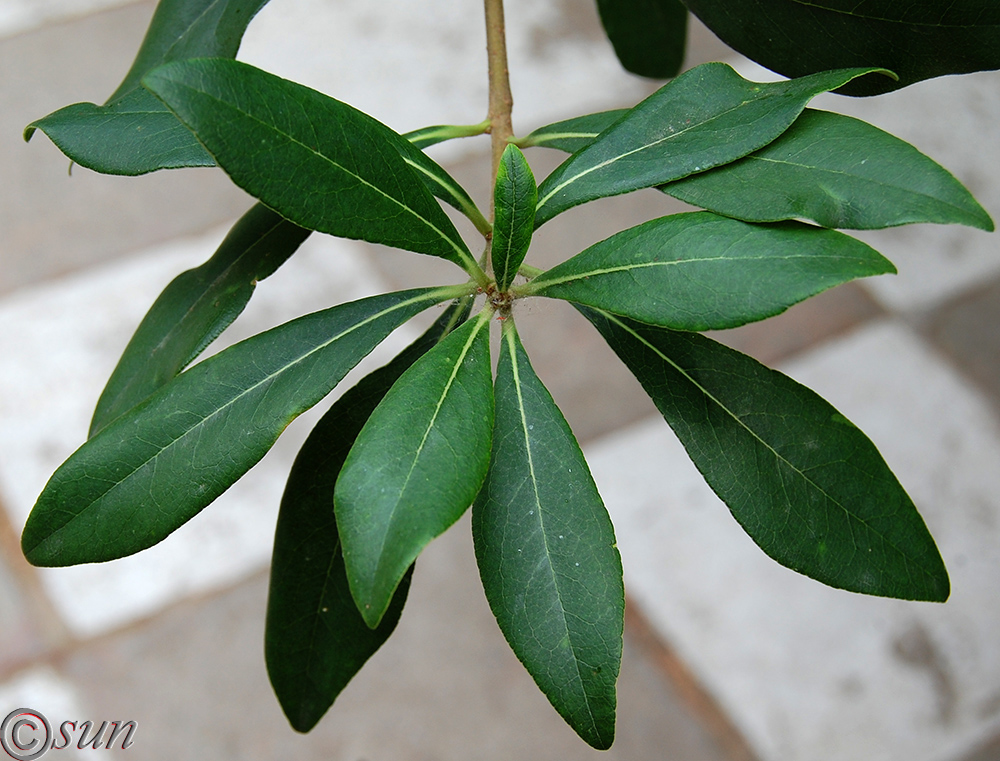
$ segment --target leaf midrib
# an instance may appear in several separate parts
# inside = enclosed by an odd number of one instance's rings
[[[580,668],[580,660],[577,656],[575,643],[565,615],[557,576],[550,559],[551,555],[549,548],[547,535],[544,526],[543,510],[538,489],[538,482],[534,465],[525,407],[521,387],[518,361],[513,331],[509,331],[506,336],[508,349],[511,356],[512,371],[524,438],[524,442],[532,488],[545,555],[546,566],[550,571],[552,583],[560,602],[559,611],[566,637],[573,649],[573,662],[593,733],[596,738],[601,736],[590,702],[590,698],[584,686],[583,674]]]
[[[802,0],[791,0],[791,2],[803,6],[838,15],[873,21],[879,21],[894,24],[899,24],[911,27],[922,27],[946,29],[971,29],[983,26],[979,24],[955,24],[951,25],[936,23],[905,21],[901,19],[888,18],[864,14],[833,8]],[[999,26],[996,24],[990,24],[987,26]]]

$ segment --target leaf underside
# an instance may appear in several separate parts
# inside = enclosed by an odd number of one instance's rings
[[[863,433],[818,395],[780,373],[698,334],[656,328],[594,310],[580,308],[643,386],[683,444],[695,465],[752,539],[776,562],[831,586],[872,595],[942,602],[950,595],[948,575],[939,552],[919,513],[876,449]]]

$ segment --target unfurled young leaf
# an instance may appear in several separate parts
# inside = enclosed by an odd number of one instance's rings
[[[497,174],[494,193],[495,215],[491,248],[491,256],[497,288],[502,292],[508,290],[524,259],[532,238],[537,189],[532,171],[522,152],[515,145],[509,145],[503,152]]]
[[[141,48],[126,77],[104,105],[81,103],[70,105],[30,124],[23,134],[28,141],[36,129],[40,129],[75,163],[98,172],[125,175],[139,175],[160,169],[211,165],[215,162],[186,127],[159,101],[140,86],[140,80],[150,70],[164,63],[198,57],[234,58],[248,24],[268,0],[160,0]]]
[[[307,315],[240,342],[184,372],[147,399],[110,423],[80,448],[52,476],[30,514],[22,536],[22,548],[30,563],[44,566],[63,566],[121,558],[156,544],[208,505],[260,460],[294,418],[323,398],[354,366],[398,326],[432,304],[462,296],[465,286],[405,291],[367,298]]]
[[[822,398],[793,380],[703,336],[653,327],[595,310],[581,309],[644,387],[682,443],[701,474],[753,540],[778,563],[832,586],[866,594],[917,600],[944,601],[949,595],[949,578],[937,548],[919,513],[876,449],[863,433]]]
[[[622,232],[591,247],[516,289],[518,293],[559,298],[634,318],[645,323],[682,330],[704,330],[734,327],[778,314],[790,306],[831,287],[856,278],[895,272],[891,263],[867,245],[842,233],[792,222],[769,225],[753,225],[706,212],[694,212],[659,218]]]
[[[710,63],[695,67],[663,87],[631,110],[586,147],[571,156],[540,184],[536,227],[569,208],[591,200],[655,186],[734,161],[770,143],[785,131],[815,95],[838,87],[858,77],[879,71],[875,69],[843,69],[782,82],[756,83],[745,80],[726,64]]]
[[[898,81],[879,78],[865,78],[848,84],[842,91],[853,95],[872,95],[893,90],[927,78],[1000,68],[1000,6],[988,0],[913,0],[901,3],[895,0],[809,0],[683,0],[690,10],[729,46],[769,68],[790,78],[841,67],[874,66],[887,68],[898,74]]]
[[[161,98],[194,133],[236,184],[299,226],[342,237],[359,239],[446,258],[473,273],[482,273],[460,236],[427,188],[421,175],[402,158],[407,151],[417,151],[407,141],[373,118],[337,100],[242,63],[218,59],[178,62],[161,67],[144,77],[143,84]]]
[[[316,724],[350,680],[392,633],[402,610],[410,577],[405,575],[386,614],[376,629],[369,629],[350,595],[333,508],[334,485],[346,456],[367,418],[401,374],[468,315],[471,297],[447,309],[428,331],[387,365],[370,374],[340,398],[316,425],[295,460],[282,500],[275,537],[265,635],[265,653],[270,681],[289,721],[296,730],[306,733]]]
[[[426,545],[461,517],[478,493],[486,474],[493,421],[493,400],[488,340],[490,313],[486,311],[449,335],[403,374],[367,421],[350,452],[336,484],[335,510],[351,592],[360,612],[370,627],[378,626],[403,575]]]
[[[684,60],[687,31],[687,8],[678,0],[597,0],[601,20],[606,33],[622,66],[628,71],[642,76],[663,79],[673,77],[679,73]]]
[[[174,378],[243,311],[259,281],[269,276],[295,252],[310,233],[258,203],[239,220],[211,258],[201,266],[178,275],[157,298],[132,337],[99,399],[90,427],[90,436]]]
[[[622,651],[624,600],[621,562],[611,522],[573,434],[554,401],[533,371],[510,319],[505,324],[495,388],[496,415],[488,477],[473,508],[473,531],[477,560],[487,598],[507,641],[553,706],[585,741],[599,749],[609,748],[614,738],[617,681]]]
[[[868,229],[922,222],[963,224],[992,232],[993,222],[969,192],[946,170],[906,142],[862,121],[835,113],[806,109],[789,129],[775,141],[741,160],[661,186],[663,191],[683,201],[731,217],[757,223],[802,218],[830,228]]]

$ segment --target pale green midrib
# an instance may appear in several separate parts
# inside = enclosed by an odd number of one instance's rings
[[[484,325],[489,325],[489,314],[481,314],[478,318],[478,323],[471,332],[469,337],[455,362],[450,375],[438,399],[432,415],[425,429],[420,442],[415,451],[408,471],[399,490],[389,514],[384,522],[385,527],[377,551],[374,555],[377,559],[374,579],[381,575],[385,547],[404,494],[421,455],[427,440],[434,427],[441,408],[449,393],[471,347]],[[372,590],[378,585],[373,578]]]
[[[816,255],[802,254],[789,254],[779,256],[771,255],[744,257],[729,257],[725,256],[711,257],[702,257],[659,262],[636,263],[598,269],[551,279],[542,279],[544,275],[537,278],[523,288],[521,292],[528,295],[541,293],[551,287],[592,277],[640,269],[715,262],[736,262],[779,261],[801,259],[815,260],[821,258]],[[860,259],[855,256],[845,256],[823,255],[822,260],[839,259]]]
[[[397,206],[424,224],[452,247],[459,258],[467,265],[464,269],[470,264],[478,269],[475,262],[465,250],[435,225],[416,211],[360,176],[344,167],[331,158],[307,145],[291,135],[281,131],[275,126],[247,112],[235,104],[220,97],[175,80],[169,80],[174,85],[202,95],[228,108],[284,137],[290,142],[303,148],[315,156],[348,175]],[[401,157],[405,164],[405,159]]]
[[[769,88],[764,94],[744,100],[730,108],[720,112],[703,121],[672,133],[658,140],[640,146],[599,163],[568,178],[554,188],[536,204],[536,212],[555,195],[564,188],[592,172],[603,168],[629,156],[657,146],[669,140],[675,139],[694,129],[699,129],[751,103],[759,102],[771,96]]]
[[[407,300],[377,313],[343,331],[254,383],[196,422],[150,456],[139,463],[108,489],[92,500],[50,535],[57,533],[72,523],[92,506],[108,498],[113,492],[122,487],[137,473],[169,449],[195,431],[201,429],[206,423],[261,386],[268,383],[292,367],[305,361],[315,353],[322,351],[335,342],[355,331],[395,311],[423,301],[435,303],[437,295],[453,289],[443,288]],[[120,416],[100,433],[105,434],[113,424],[124,419]]]
[[[964,216],[977,216],[956,202],[942,199],[929,193],[911,189],[903,186],[886,182],[859,174],[855,174],[848,171],[829,168],[817,165],[813,166],[783,159],[778,159],[750,154],[745,158],[753,160],[787,166],[811,172],[822,173],[864,182],[879,188],[898,191],[947,206],[963,213]]]
[[[591,706],[590,697],[586,689],[580,665],[580,660],[576,656],[575,643],[564,611],[556,573],[550,560],[551,554],[548,544],[548,538],[544,528],[543,510],[539,494],[537,477],[534,465],[524,402],[521,390],[520,375],[513,329],[506,334],[506,342],[511,358],[513,379],[516,392],[524,437],[524,443],[541,535],[548,567],[550,571],[552,584],[559,600],[560,619],[567,638],[570,642],[574,652],[573,662],[593,733],[596,738],[602,736]]]
[[[762,438],[737,415],[700,384],[681,367],[641,336],[610,313],[600,310],[594,310],[599,312],[607,319],[616,324],[670,365],[710,400],[728,415],[777,459],[800,476],[803,480],[821,494],[832,504],[840,508],[849,519],[858,522],[875,535],[929,578],[933,579],[933,575],[920,563],[898,547],[880,532],[874,529],[867,521],[851,512],[848,508],[830,495],[819,485],[796,466],[790,462]]]
[[[538,147],[554,140],[569,139],[594,139],[601,133],[568,132],[554,133],[542,133],[530,139],[530,146]]]
[[[976,24],[962,24],[946,25],[938,23],[914,22],[855,13],[850,11],[842,10],[800,0],[792,0],[792,2],[804,6],[839,15],[846,16],[872,21],[877,21],[914,27],[922,27],[946,29],[972,29],[981,26]],[[991,24],[988,26],[997,26],[997,24]]]
[[[456,191],[454,186],[440,176],[414,160],[404,156],[402,160],[410,166],[430,178],[449,193],[452,198],[459,204],[461,210],[482,233],[489,229],[489,223],[471,200],[463,194]],[[472,275],[482,270],[473,259],[467,255],[463,254],[463,260],[466,264],[465,268]]]

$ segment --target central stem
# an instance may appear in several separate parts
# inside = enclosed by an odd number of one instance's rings
[[[492,177],[496,176],[501,156],[513,132],[511,116],[513,99],[510,88],[505,37],[505,30],[503,0],[484,0],[487,40],[489,92],[488,117],[492,142]]]

